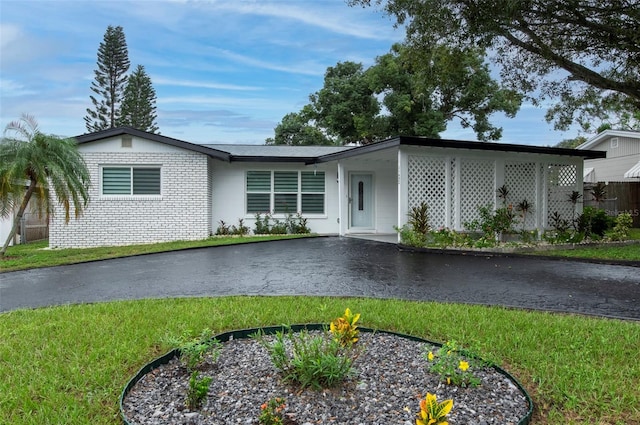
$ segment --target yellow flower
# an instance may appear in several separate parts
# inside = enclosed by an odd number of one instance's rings
[[[460,361],[459,365],[459,369],[463,371],[464,371],[468,370],[469,366],[469,363],[465,361]]]
[[[427,357],[429,361],[433,361],[435,356],[434,355],[432,351],[429,352]]]

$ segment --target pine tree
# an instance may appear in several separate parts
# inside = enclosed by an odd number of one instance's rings
[[[150,78],[142,65],[138,65],[136,69],[129,77],[122,101],[119,125],[132,127],[146,132],[156,133],[158,129],[156,122],[156,94]]]
[[[84,119],[88,131],[93,132],[115,127],[118,121],[120,110],[120,104],[127,78],[127,73],[130,64],[128,56],[128,50],[122,26],[115,27],[109,26],[99,47],[97,64],[98,68],[94,71],[95,79],[91,85],[91,89],[97,96],[90,96],[94,109],[87,108],[87,114]]]

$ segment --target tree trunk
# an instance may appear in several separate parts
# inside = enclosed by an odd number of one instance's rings
[[[31,180],[28,188],[25,194],[21,204],[15,217],[13,223],[12,228],[4,245],[0,251],[0,257],[4,257],[5,254],[11,240],[15,235],[18,225],[22,218],[31,197],[36,188],[37,184],[34,180]]]

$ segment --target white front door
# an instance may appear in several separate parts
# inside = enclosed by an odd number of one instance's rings
[[[372,174],[351,174],[350,179],[350,193],[349,197],[350,205],[350,228],[373,229],[373,208],[374,204],[373,199],[373,178]]]

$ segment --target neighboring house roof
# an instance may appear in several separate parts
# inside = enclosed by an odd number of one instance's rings
[[[581,150],[586,150],[590,149],[595,146],[602,141],[610,137],[620,137],[633,138],[640,139],[640,132],[631,131],[613,130],[605,130],[588,140],[582,144],[576,147],[576,149]]]
[[[196,144],[156,134],[146,132],[127,127],[120,127],[75,137],[79,144],[89,143],[125,134],[205,154],[214,158],[229,162],[239,161],[254,162],[303,162],[307,164],[327,162],[340,159],[397,147],[401,145],[410,146],[435,147],[473,150],[548,154],[555,155],[581,157],[586,159],[605,158],[607,152],[534,146],[488,142],[463,141],[410,136],[400,136],[371,144],[356,147],[342,146],[292,146],[270,145]]]
[[[640,161],[634,165],[631,169],[624,173],[624,178],[640,178]]]

